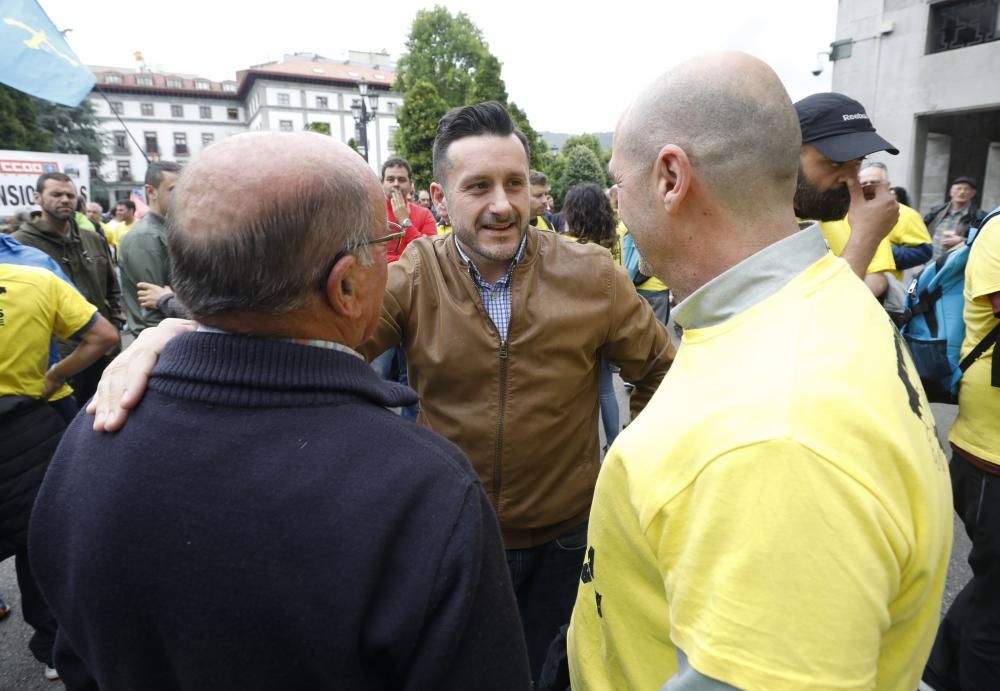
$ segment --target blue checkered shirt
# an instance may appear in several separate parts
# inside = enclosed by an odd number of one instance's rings
[[[484,308],[494,324],[503,342],[507,341],[509,325],[511,317],[511,295],[510,284],[512,272],[524,255],[526,246],[527,234],[525,234],[518,250],[505,275],[495,283],[491,284],[483,280],[478,269],[462,248],[456,237],[455,243],[457,250],[464,261],[468,263],[471,275],[479,291]]]

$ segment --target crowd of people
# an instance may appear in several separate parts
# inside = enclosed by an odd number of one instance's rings
[[[948,461],[918,371],[899,329],[903,283],[925,265],[967,247],[966,352],[1000,328],[1000,218],[985,223],[970,176],[954,180],[946,203],[921,218],[891,187],[887,165],[866,158],[899,150],[877,133],[861,103],[839,93],[816,94],[793,104],[771,67],[743,53],[697,57],[660,76],[626,109],[615,129],[610,169],[615,185],[582,184],[567,190],[557,213],[545,173],[529,169],[529,144],[503,106],[492,101],[453,109],[437,125],[430,189],[416,190],[408,161],[388,159],[377,174],[350,148],[317,133],[251,133],[220,140],[185,166],[155,161],[145,174],[145,215],[135,222],[135,203],[119,203],[112,228],[63,174],[47,173],[37,180],[38,213],[0,242],[0,560],[14,556],[32,654],[71,689],[667,689],[1000,689],[997,512],[993,479],[1000,473],[1000,369],[989,342],[965,371]],[[971,536],[973,577],[938,628],[956,509]],[[625,383],[630,411],[618,410],[616,376]],[[120,333],[137,337],[121,353]]]

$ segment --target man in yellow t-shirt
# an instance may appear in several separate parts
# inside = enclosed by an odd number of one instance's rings
[[[684,332],[675,362],[648,406],[618,438],[605,460],[596,486],[580,588],[569,631],[569,665],[573,688],[600,691],[627,689],[877,689],[914,691],[933,639],[949,560],[952,529],[948,473],[929,407],[905,347],[885,313],[846,264],[829,253],[815,223],[800,232],[791,203],[800,143],[795,112],[776,74],[762,62],[744,54],[723,53],[685,62],[649,86],[618,122],[610,167],[619,184],[619,208],[645,259],[681,299],[671,318]],[[859,186],[851,187],[860,239],[874,247],[881,204],[866,205]],[[849,118],[833,128],[838,146],[855,151],[873,143],[865,124]]]
[[[130,200],[121,200],[117,202],[115,218],[119,221],[111,227],[110,223],[106,228],[106,233],[109,244],[117,251],[121,242],[126,235],[135,225],[138,221],[135,215],[136,210],[136,206],[134,202]]]
[[[957,597],[942,623],[924,678],[937,689],[1000,689],[1000,523],[1000,363],[994,342],[968,368],[960,379],[958,415],[949,436],[953,452],[950,466],[955,507],[972,539],[972,548],[969,556],[973,577]],[[964,296],[964,318],[966,330],[960,357],[965,358],[981,342],[1000,325],[1000,217],[995,217],[983,226],[970,249],[965,275]]]
[[[893,274],[897,280],[903,280],[903,270],[920,266],[931,260],[933,253],[933,246],[930,234],[919,212],[900,202],[899,207],[899,220],[890,232],[887,239],[891,245],[893,258],[896,268]],[[863,186],[880,185],[891,186],[886,165],[876,161],[864,161],[859,174],[859,180]]]
[[[49,460],[68,421],[75,409],[66,380],[92,364],[119,340],[117,331],[73,286],[46,268],[0,263],[0,439],[4,440],[0,447],[0,561],[14,555],[24,619],[35,629],[28,646],[38,661],[46,665],[46,678],[55,679],[52,655],[57,626],[35,582],[27,552],[27,527],[34,500]],[[49,367],[49,344],[53,334],[63,339],[80,336],[81,342],[67,357]]]

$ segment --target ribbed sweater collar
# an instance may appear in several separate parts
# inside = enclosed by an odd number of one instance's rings
[[[312,406],[342,402],[350,398],[361,398],[381,407],[395,407],[417,403],[418,396],[411,388],[381,380],[367,363],[346,353],[271,339],[225,334],[199,332],[177,336],[165,348],[151,376],[148,388],[167,395],[204,403],[246,408]]]

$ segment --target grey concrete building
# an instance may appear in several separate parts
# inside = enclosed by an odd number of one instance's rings
[[[893,184],[907,187],[912,205],[923,212],[945,200],[949,181],[960,175],[970,175],[981,181],[977,203],[987,209],[1000,204],[1000,0],[840,0],[836,36],[830,55],[833,66],[833,89],[861,100],[880,133],[900,149],[899,156],[878,155],[889,167]]]

